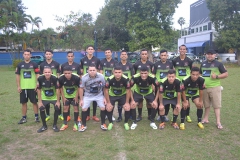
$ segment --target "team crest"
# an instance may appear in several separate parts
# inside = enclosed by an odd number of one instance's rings
[[[188,62],[186,62],[185,61],[184,66],[188,66]]]

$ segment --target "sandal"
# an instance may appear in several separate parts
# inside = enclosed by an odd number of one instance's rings
[[[208,121],[203,121],[200,123],[204,124],[208,124],[210,122]]]
[[[217,128],[221,130],[222,128],[223,130],[223,126],[221,124],[217,124]]]

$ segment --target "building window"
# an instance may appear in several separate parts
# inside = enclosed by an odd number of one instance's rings
[[[198,28],[196,28],[196,34],[198,32]]]
[[[202,31],[202,27],[199,28],[200,32]]]
[[[210,21],[208,24],[208,30],[211,30],[212,28],[212,23]]]
[[[203,31],[206,31],[208,28],[206,24],[204,27],[203,25]]]
[[[194,33],[194,29],[191,29],[191,33]]]

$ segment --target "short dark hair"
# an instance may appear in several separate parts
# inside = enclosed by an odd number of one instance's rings
[[[126,52],[127,54],[127,51],[126,50],[122,50],[121,53]]]
[[[94,50],[94,46],[92,45],[87,45],[86,50],[90,47],[92,47]]]
[[[212,49],[208,50],[206,54],[210,53],[215,54],[216,54],[216,51]]]
[[[92,64],[91,63],[88,67],[88,68],[93,67],[95,67],[97,69],[96,65]]]
[[[112,53],[112,49],[110,48],[106,48],[105,51],[110,50]]]
[[[140,69],[140,71],[144,72],[147,71],[148,73],[149,69],[147,66],[143,65]]]
[[[122,70],[122,67],[118,65],[114,67],[114,70]]]
[[[23,53],[26,52],[30,52],[31,55],[31,50],[29,49],[27,49],[23,51]]]
[[[179,46],[179,50],[180,48],[180,47],[184,46],[186,49],[187,50],[188,49],[186,45],[183,44]]]
[[[46,67],[45,65],[43,70],[48,69],[52,70],[51,67],[47,66]]]
[[[148,53],[148,50],[144,48],[145,49],[143,49],[139,52],[142,53],[143,51],[147,51]]]
[[[65,66],[63,69],[63,71],[72,71],[71,67],[69,66]]]
[[[73,51],[69,51],[68,50],[67,55],[70,53],[73,53],[74,56],[74,54]]]
[[[169,69],[168,74],[175,74],[176,76],[176,71],[173,69]]]
[[[47,52],[51,52],[53,55],[53,51],[51,49],[47,49],[46,51],[45,49],[45,55],[46,53]]]
[[[200,71],[199,67],[197,67],[195,66],[191,68],[191,73],[195,71],[197,72],[201,72]]]
[[[167,54],[167,50],[164,49],[160,51],[160,54],[166,52]]]

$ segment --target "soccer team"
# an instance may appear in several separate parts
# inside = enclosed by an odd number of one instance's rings
[[[101,130],[112,130],[114,121],[113,112],[116,101],[118,105],[118,112],[119,116],[117,122],[122,121],[122,109],[124,109],[124,126],[125,130],[134,129],[137,127],[137,122],[142,121],[142,115],[143,101],[145,98],[151,129],[165,129],[168,120],[168,114],[171,106],[173,113],[171,122],[172,128],[185,130],[185,117],[187,122],[193,122],[189,116],[190,108],[190,98],[197,108],[197,124],[199,128],[204,129],[203,123],[209,123],[208,119],[210,110],[210,106],[213,106],[216,119],[216,125],[219,130],[223,128],[220,121],[221,95],[221,89],[220,80],[227,77],[228,73],[223,64],[215,60],[216,52],[210,49],[206,54],[206,61],[201,64],[200,68],[193,66],[193,61],[186,56],[187,49],[185,45],[181,45],[179,48],[180,55],[171,61],[167,61],[167,50],[160,50],[160,60],[154,64],[148,60],[148,51],[145,49],[141,50],[140,55],[141,59],[134,64],[128,63],[128,56],[126,51],[121,51],[120,62],[115,61],[112,57],[112,53],[111,49],[105,49],[105,59],[100,60],[94,56],[94,47],[90,44],[86,49],[86,56],[80,60],[80,64],[74,62],[74,53],[70,51],[67,54],[67,62],[61,65],[52,59],[54,53],[50,50],[45,50],[46,61],[41,63],[40,67],[30,59],[31,55],[31,50],[25,50],[23,54],[24,61],[19,63],[15,72],[17,85],[17,89],[20,94],[20,102],[22,105],[22,117],[18,124],[22,124],[27,122],[27,103],[29,99],[32,104],[35,115],[35,121],[39,123],[38,108],[43,126],[37,130],[38,134],[48,129],[46,121],[50,120],[50,104],[54,104],[54,116],[53,129],[55,132],[67,130],[70,119],[70,106],[73,105],[74,114],[73,121],[74,119],[73,131],[77,131],[84,132],[87,128],[86,122],[90,120],[90,106],[93,105],[93,113],[92,120],[97,122],[101,121]],[[58,118],[64,121],[59,130],[57,125]],[[96,115],[97,105],[100,109],[100,120]],[[180,127],[177,123],[177,118],[180,113],[181,120]],[[158,114],[159,128],[155,122],[156,114]],[[130,127],[128,123],[129,119],[133,120]],[[203,110],[203,105],[205,109],[204,117],[202,120]],[[79,107],[82,108],[80,119],[79,112]],[[109,120],[109,124],[104,123],[106,118]],[[138,110],[138,116],[136,116],[136,107]],[[63,104],[63,110],[62,108],[60,100]]]

